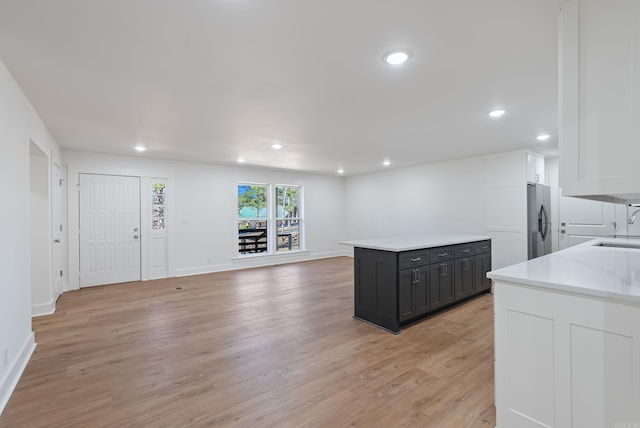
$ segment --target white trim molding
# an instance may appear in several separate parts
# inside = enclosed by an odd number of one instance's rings
[[[177,269],[176,276],[179,277],[219,272],[249,268],[270,266],[330,258],[337,257],[348,256],[348,253],[342,251],[318,253],[311,255],[309,250],[303,250],[285,254],[274,254],[250,256],[241,256],[233,258],[231,263],[225,264],[204,266],[182,269]]]
[[[50,300],[52,301],[42,304],[32,305],[32,317],[42,316],[46,315],[50,315],[54,313],[56,308],[55,304],[55,300]]]
[[[29,361],[37,345],[35,342],[35,336],[32,331],[28,336],[22,348],[16,358],[12,361],[5,377],[0,380],[0,415],[5,407]]]

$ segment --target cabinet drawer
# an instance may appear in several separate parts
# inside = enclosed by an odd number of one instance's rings
[[[490,253],[491,251],[491,243],[490,239],[485,241],[481,241],[474,244],[475,254]]]
[[[474,243],[470,243],[468,244],[464,244],[456,245],[454,248],[454,252],[455,258],[461,258],[470,256],[474,255]]]
[[[430,263],[437,263],[452,260],[454,256],[454,246],[448,246],[446,247],[438,247],[430,249]]]
[[[429,264],[429,250],[423,249],[425,250],[419,250],[413,251],[403,252],[399,254],[399,269],[401,269],[424,265]]]

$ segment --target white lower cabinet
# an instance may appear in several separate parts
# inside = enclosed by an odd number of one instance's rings
[[[571,427],[582,428],[640,428],[640,305],[560,292],[498,281],[494,285],[495,325],[495,365],[497,428]]]

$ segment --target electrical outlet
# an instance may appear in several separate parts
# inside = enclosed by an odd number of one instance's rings
[[[8,364],[8,348],[5,348],[4,351],[4,366],[6,367]]]

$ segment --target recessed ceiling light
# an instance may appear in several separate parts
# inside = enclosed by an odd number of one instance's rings
[[[273,149],[278,150],[282,148],[284,146],[280,143],[273,143],[271,146]]]
[[[502,116],[506,113],[506,110],[502,109],[497,109],[490,112],[489,111],[489,116],[493,118],[498,118]]]
[[[541,134],[536,137],[538,141],[547,141],[550,137],[550,135],[546,134]]]
[[[386,53],[383,57],[383,61],[388,64],[393,65],[399,65],[405,63],[411,56],[411,51],[407,49],[397,49]]]
[[[344,170],[342,169],[338,169],[338,174],[343,174],[344,172]]]
[[[383,160],[383,165],[385,166],[389,166],[391,162],[389,160],[385,160],[384,162]]]
[[[143,152],[147,150],[145,146],[139,144],[134,147],[135,150],[139,152]]]
[[[244,163],[247,161],[243,158],[238,158],[237,161],[239,163]]]

